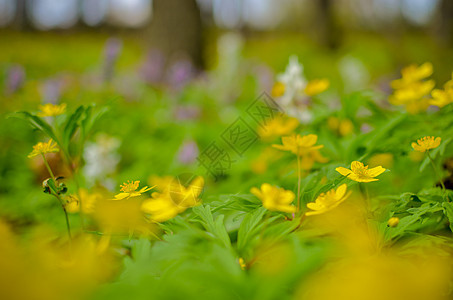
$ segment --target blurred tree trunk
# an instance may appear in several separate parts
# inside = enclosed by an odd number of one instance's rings
[[[453,44],[453,1],[451,0],[442,0],[440,7],[440,19],[439,23],[440,29],[440,34],[442,38],[445,42],[449,44]]]
[[[319,27],[320,37],[323,43],[330,48],[335,49],[339,46],[341,39],[341,33],[338,24],[336,24],[335,17],[333,11],[333,0],[318,0],[318,21]]]
[[[204,65],[202,51],[202,28],[201,13],[196,0],[153,0],[153,15],[149,30],[149,40],[151,47],[160,49],[167,57],[169,57],[179,54],[187,55],[191,59],[193,64],[201,69]]]
[[[14,28],[18,30],[22,30],[22,31],[31,29],[31,26],[30,21],[28,17],[27,10],[27,5],[31,5],[33,4],[26,0],[16,0],[16,9],[15,16],[13,24],[13,28]]]

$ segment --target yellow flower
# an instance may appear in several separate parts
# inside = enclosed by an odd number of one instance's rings
[[[347,185],[342,183],[337,189],[333,189],[325,193],[321,193],[314,202],[307,203],[307,207],[313,211],[306,212],[306,216],[316,215],[324,213],[333,209],[348,198],[350,196],[351,192],[346,193],[347,189]]]
[[[199,197],[203,189],[204,183],[204,179],[200,176],[198,176],[186,187],[176,180],[172,181],[171,185],[162,193],[155,192],[150,199],[144,201],[141,206],[142,211],[150,215],[150,219],[156,222],[163,222],[168,220],[185,211],[187,208],[195,206],[201,203],[201,199]]]
[[[329,87],[330,83],[328,79],[317,79],[309,81],[304,90],[305,94],[309,96],[313,96],[319,94],[323,92]]]
[[[48,139],[50,140],[46,143],[40,142],[33,146],[33,150],[28,156],[29,159],[38,155],[49,153],[54,153],[59,151],[59,150],[56,144],[52,144],[53,140],[52,139]]]
[[[418,67],[416,64],[409,65],[401,70],[402,78],[397,80],[392,81],[391,85],[395,89],[397,89],[405,87],[411,83],[424,79],[432,75],[433,71],[433,64],[427,62]]]
[[[293,132],[294,129],[299,125],[299,121],[295,118],[282,116],[277,116],[277,117],[267,120],[265,126],[259,128],[258,132],[261,138],[265,140],[271,140],[277,137],[283,136],[284,135],[288,135]]]
[[[165,176],[163,176],[151,175],[148,179],[148,184],[152,186],[154,186],[159,190],[157,191],[163,192],[169,188],[171,184],[175,179],[174,177],[169,175]]]
[[[41,112],[38,113],[38,116],[43,117],[56,116],[65,113],[66,109],[66,104],[64,103],[60,105],[55,105],[50,103],[46,103],[48,104],[38,106],[40,107]]]
[[[353,132],[354,126],[352,122],[348,119],[341,120],[336,117],[331,116],[327,121],[327,124],[329,128],[330,129],[341,136],[346,136]]]
[[[186,210],[186,207],[181,207],[175,204],[175,203],[170,196],[168,192],[166,193],[161,193],[155,192],[150,199],[144,201],[141,206],[141,210],[146,213],[150,215],[150,219],[155,222],[163,222],[173,218],[182,212]]]
[[[399,223],[399,218],[395,217],[393,217],[389,219],[387,223],[389,227],[396,227]]]
[[[301,157],[300,164],[301,169],[304,170],[310,170],[313,166],[315,162],[323,163],[327,163],[328,159],[321,155],[321,153],[316,149],[312,150],[311,150]]]
[[[273,97],[281,97],[285,92],[285,86],[284,84],[280,82],[276,82],[272,88],[271,95]]]
[[[87,190],[85,189],[80,189],[79,191],[79,195],[82,200],[83,212],[83,213],[87,214],[91,214],[95,211],[95,207],[96,203],[102,199],[102,195],[98,193],[95,193],[89,194]],[[80,201],[77,195],[70,195],[67,200],[67,203],[65,204],[66,210],[70,213],[76,213],[80,211]]]
[[[393,89],[395,89],[394,93],[389,98],[389,102],[395,105],[405,105],[407,112],[414,114],[424,111],[428,108],[429,104],[428,96],[436,84],[433,80],[422,81],[431,75],[433,71],[432,63],[425,63],[419,67],[412,65],[407,67],[402,70],[402,78],[397,80],[392,81],[391,85]]]
[[[282,145],[276,145],[278,144],[271,145],[275,148],[286,151],[289,151],[297,155],[301,156],[308,153],[313,150],[319,149],[323,147],[323,145],[319,145],[315,146],[318,138],[317,135],[311,134],[303,136],[298,135],[294,135],[282,137]]]
[[[138,191],[136,191],[139,186],[140,181],[134,181],[132,182],[128,181],[124,183],[122,184],[124,185],[120,185],[122,193],[115,195],[115,199],[113,200],[121,200],[127,198],[136,197],[141,195],[141,194],[146,192],[150,190],[155,187],[150,187],[146,186],[141,189]]]
[[[178,181],[179,180],[174,180],[171,185],[168,191],[169,195],[175,204],[181,207],[186,207],[184,208],[192,207],[198,205],[201,201],[199,198],[203,190],[204,184],[204,180],[202,176],[197,176],[186,186]]]
[[[444,90],[436,89],[431,92],[431,96],[434,98],[429,101],[429,104],[437,106],[441,108],[451,103],[453,103],[453,79],[451,79],[448,82],[444,84]],[[453,74],[452,73],[452,78],[453,78]]]
[[[276,187],[267,183],[261,184],[261,189],[254,187],[251,189],[251,193],[261,200],[265,208],[271,211],[279,211],[289,213],[293,213],[296,211],[296,207],[292,203],[295,197],[294,193],[291,191]]]
[[[441,137],[434,138],[434,136],[427,136],[417,140],[417,143],[413,142],[411,145],[413,149],[420,152],[424,152],[428,150],[436,148],[440,145],[441,141]]]
[[[337,167],[335,170],[341,174],[341,175],[346,176],[350,179],[359,182],[370,182],[379,180],[374,178],[383,173],[386,169],[381,166],[376,167],[370,169],[362,163],[354,160],[351,164],[351,170],[347,169],[343,167]]]

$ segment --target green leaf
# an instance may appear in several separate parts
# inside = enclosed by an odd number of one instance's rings
[[[209,205],[201,205],[193,208],[193,212],[201,218],[203,225],[207,231],[211,233],[219,239],[226,247],[231,247],[231,242],[223,221],[224,221],[224,215],[220,215],[214,220],[211,210]]]
[[[238,232],[237,247],[239,251],[246,246],[247,242],[250,238],[257,230],[254,230],[261,220],[266,212],[266,210],[264,207],[260,207],[256,209],[251,213],[247,214],[244,218],[239,228]]]
[[[451,231],[453,231],[453,203],[449,202],[445,202],[441,204],[444,209],[444,213],[448,219],[450,224],[449,225]]]
[[[37,116],[25,111],[20,111],[22,112],[17,112],[10,116],[15,117],[29,121],[31,125],[45,134],[54,140],[60,147],[61,148],[62,146],[60,140],[58,139],[50,125],[41,118]]]
[[[67,121],[63,131],[63,144],[64,144],[66,148],[68,148],[70,140],[75,133],[77,129],[80,124],[80,120],[85,110],[85,106],[79,106],[73,114],[69,117],[68,121]]]

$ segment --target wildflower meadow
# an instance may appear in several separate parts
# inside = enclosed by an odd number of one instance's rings
[[[287,27],[261,32],[225,28],[214,26],[204,33],[203,66],[196,57],[158,48],[163,42],[147,45],[139,29],[119,29],[110,24],[98,30],[84,28],[34,29],[0,29],[0,142],[0,299],[229,299],[453,299],[453,46],[412,28],[394,40],[382,33],[345,31],[341,46],[331,46]],[[161,20],[157,0],[152,20]],[[164,39],[179,41],[176,35]]]

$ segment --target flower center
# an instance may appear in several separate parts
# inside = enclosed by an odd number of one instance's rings
[[[131,182],[130,181],[123,183],[120,187],[122,192],[129,193],[134,191],[138,188],[140,181],[135,181]]]

